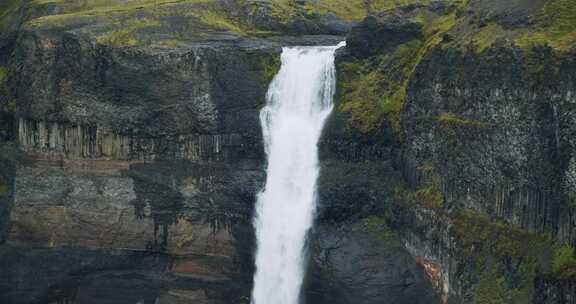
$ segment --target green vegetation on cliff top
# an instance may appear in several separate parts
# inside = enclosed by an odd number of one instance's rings
[[[398,46],[394,51],[376,58],[360,60],[350,60],[339,64],[339,110],[350,115],[349,126],[364,133],[369,133],[383,127],[385,120],[400,135],[400,113],[407,95],[408,83],[416,68],[429,51],[438,46],[453,47],[466,51],[472,44],[474,52],[481,53],[500,40],[513,41],[522,48],[528,49],[535,45],[548,45],[557,51],[564,52],[576,46],[576,7],[571,0],[550,0],[536,18],[536,25],[529,29],[521,28],[506,28],[493,21],[483,25],[470,26],[466,15],[457,13],[468,3],[464,1],[454,1],[456,8],[444,15],[437,16],[424,9],[419,9],[412,19],[422,24],[423,38]],[[458,117],[450,113],[443,113],[436,119],[445,125],[455,125],[481,127],[487,127],[487,124]],[[453,35],[452,39],[445,39]]]
[[[564,53],[573,49],[576,44],[576,6],[572,0],[549,0],[543,7],[541,11],[532,16],[532,21],[530,25],[512,26],[504,26],[498,23],[496,19],[487,21],[487,23],[482,23],[470,22],[474,25],[466,25],[463,30],[457,32],[452,43],[447,44],[447,46],[453,46],[465,51],[472,45],[477,53],[481,53],[489,48],[498,41],[502,41],[509,45],[514,44],[524,50],[529,51],[534,47],[547,45],[560,54]]]
[[[537,45],[548,45],[558,51],[567,51],[575,47],[576,43],[576,6],[573,0],[552,0],[544,6],[542,11],[536,18],[536,26],[524,35],[516,39],[516,43],[522,47],[531,47]]]
[[[166,14],[161,12],[173,7],[185,5],[194,5],[186,9],[187,16],[200,19],[205,25],[242,34],[249,34],[253,31],[258,32],[248,21],[233,17],[234,12],[230,12],[228,7],[223,6],[219,0],[90,0],[86,1],[64,0],[32,0],[33,4],[38,6],[49,5],[57,5],[61,12],[57,14],[40,17],[30,22],[31,26],[56,25],[80,18],[106,16],[122,15],[126,18],[138,18],[129,14],[144,11],[159,15]],[[329,0],[307,1],[302,2],[291,0],[279,0],[271,1],[270,5],[258,4],[244,0],[236,0],[233,4],[248,12],[251,6],[257,7],[262,6],[266,8],[268,15],[280,22],[292,22],[296,16],[314,17],[331,13],[345,20],[359,21],[369,14],[386,10],[400,6],[415,3],[426,4],[431,0]]]
[[[153,42],[158,45],[172,47],[177,46],[182,38],[181,31],[190,36],[201,37],[212,31],[225,31],[245,35],[262,35],[265,31],[260,31],[237,19],[229,17],[229,12],[218,6],[216,0],[133,0],[129,1],[115,0],[95,0],[82,2],[67,0],[34,0],[34,5],[58,5],[60,9],[60,14],[43,16],[29,21],[26,26],[35,27],[50,27],[81,26],[87,25],[95,26],[93,30],[96,40],[100,43],[121,46],[130,46],[137,45],[147,42]],[[154,38],[146,34],[149,41],[142,41],[137,38],[140,31],[157,32],[164,33]],[[170,20],[177,17],[176,21]]]
[[[459,21],[455,9],[452,12],[442,16],[432,17],[423,27],[423,37],[398,46],[391,54],[387,54],[379,58],[372,58],[341,63],[339,67],[339,91],[338,95],[339,105],[339,111],[350,114],[349,126],[364,133],[369,133],[382,127],[383,120],[387,120],[396,133],[400,134],[400,113],[407,95],[408,83],[417,66],[425,55],[434,47],[442,42],[444,34],[452,29]]]
[[[118,21],[119,28],[96,37],[96,41],[99,43],[106,44],[122,46],[130,46],[138,44],[138,40],[131,34],[137,29],[147,27],[151,27],[155,26],[160,23],[156,20],[145,18],[140,18],[138,19],[129,19],[125,21]]]
[[[474,32],[470,35],[465,36],[461,43],[462,47],[466,47],[470,44],[474,45],[474,48],[477,53],[481,53],[485,50],[492,46],[497,40],[504,38],[508,34],[501,25],[492,22]]]
[[[328,0],[306,1],[303,5],[299,5],[293,0],[275,0],[273,6],[273,15],[281,16],[285,19],[291,18],[295,15],[303,13],[310,14],[324,15],[330,13],[340,17],[345,20],[354,21],[359,21],[368,15],[396,8],[397,7],[412,4],[420,4],[424,5],[428,4],[433,0]]]

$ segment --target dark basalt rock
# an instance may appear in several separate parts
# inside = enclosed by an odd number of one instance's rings
[[[446,196],[448,200],[461,201],[471,208],[538,232],[558,232],[561,239],[572,242],[574,237],[560,216],[565,200],[566,189],[561,189],[565,183],[567,175],[571,174],[570,163],[574,157],[573,137],[574,133],[574,63],[570,58],[554,60],[551,55],[538,59],[543,64],[556,64],[558,70],[535,77],[529,70],[532,63],[524,61],[516,49],[495,47],[482,56],[472,53],[462,53],[451,50],[436,50],[420,65],[410,85],[408,98],[403,113],[405,143],[404,158],[410,166],[421,166],[426,163],[432,164],[446,185]],[[443,124],[436,119],[444,113],[453,113],[463,118],[459,123]],[[505,194],[505,206],[495,206],[495,196],[499,191]],[[531,204],[543,204],[546,216],[542,218]],[[529,195],[526,202],[522,203],[514,193],[525,193]],[[425,116],[429,119],[415,119]]]
[[[260,28],[300,34],[337,34],[259,38],[212,30],[170,47],[145,46],[125,47],[95,43],[98,24],[68,24],[61,28],[18,29],[18,22],[0,37],[0,63],[5,64],[10,53],[9,93],[18,101],[16,114],[0,113],[0,139],[12,141],[17,138],[26,158],[2,148],[0,160],[0,242],[9,241],[0,248],[0,303],[44,303],[57,300],[95,303],[237,303],[249,296],[253,270],[254,237],[250,221],[254,201],[264,182],[264,161],[258,113],[283,45],[335,45],[354,24],[332,15],[298,15],[291,22],[280,24],[268,15],[266,1],[255,1],[258,7],[253,11],[232,10],[229,14],[249,20]],[[528,57],[516,48],[499,44],[481,53],[448,47],[431,49],[419,63],[409,81],[407,98],[401,113],[402,135],[395,134],[387,125],[366,135],[347,126],[347,116],[336,111],[329,119],[320,144],[321,174],[318,184],[318,228],[310,238],[311,260],[304,294],[310,303],[362,304],[381,303],[416,304],[437,302],[436,290],[458,303],[473,303],[478,276],[470,259],[458,255],[451,216],[463,208],[569,243],[576,241],[573,199],[576,192],[575,54],[557,58],[548,48],[537,49]],[[339,51],[338,58],[378,56],[422,35],[420,25],[404,17],[422,6],[408,5],[384,14],[369,17],[351,31],[346,49]],[[527,24],[526,16],[538,10],[544,1],[473,1],[464,13],[479,24],[492,22],[511,27]],[[439,180],[443,203],[439,210],[427,210],[414,201],[397,203],[395,186],[407,184],[410,191],[429,184],[432,175]],[[561,303],[573,296],[573,284],[537,276],[533,303]],[[357,228],[371,215],[387,220],[395,236],[377,235]],[[435,265],[434,290],[415,256]],[[440,15],[455,8],[444,1],[436,1],[427,9]],[[139,40],[163,36],[166,29],[137,31]],[[37,15],[58,13],[58,5],[49,5]],[[513,263],[507,261],[504,276],[516,275]],[[169,16],[163,20],[172,27],[183,21]],[[445,122],[438,118],[447,113],[455,116]],[[458,39],[446,33],[444,43]],[[431,169],[434,174],[421,174],[422,168]],[[24,243],[28,246],[12,247],[12,243]],[[225,1],[230,8],[236,1]]]
[[[250,60],[247,55],[231,45],[216,43],[175,50],[119,49],[96,45],[78,36],[68,34],[58,37],[39,36],[35,32],[23,36],[16,52],[16,60],[24,64],[12,83],[15,97],[19,101],[18,116],[41,120],[60,121],[109,127],[124,133],[139,133],[153,136],[189,133],[208,133],[225,132],[235,120],[244,123],[247,132],[252,132],[257,125],[257,116],[249,114],[258,108],[265,90],[253,68],[247,65]],[[237,123],[233,130],[239,131]]]
[[[376,235],[352,228],[350,224],[346,227],[322,226],[314,230],[311,271],[307,293],[308,301],[312,303],[348,303],[369,304],[374,303],[431,304],[439,302],[423,270],[394,238],[381,235]]]
[[[8,232],[9,226],[8,224],[10,220],[11,211],[13,207],[14,191],[14,181],[16,169],[16,163],[13,158],[9,157],[15,152],[9,147],[4,147],[1,150],[4,157],[0,157],[0,246],[6,240]]]
[[[393,50],[396,46],[414,39],[420,37],[421,33],[421,25],[408,19],[397,13],[386,13],[378,16],[368,16],[356,27],[351,31],[347,39],[348,45],[347,49],[350,54],[357,58],[364,58],[389,51]]]
[[[79,303],[160,303],[167,304],[192,303],[211,304],[232,303],[237,299],[233,297],[238,288],[230,280],[209,276],[181,276],[170,271],[173,264],[177,263],[178,259],[159,253],[113,250],[94,250],[67,248],[55,249],[45,249],[30,247],[21,247],[5,246],[0,249],[0,269],[3,274],[0,278],[0,302],[19,304],[32,303],[64,303],[68,302]]]
[[[521,26],[529,24],[531,19],[530,16],[537,14],[539,10],[546,4],[547,0],[514,0],[508,1],[486,0],[472,0],[469,5],[470,11],[481,23],[496,22],[504,26],[510,27],[517,26]]]

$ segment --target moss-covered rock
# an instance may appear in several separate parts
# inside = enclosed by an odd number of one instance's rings
[[[567,245],[561,245],[556,247],[553,258],[552,265],[553,277],[557,279],[572,280],[576,279],[576,263],[575,250],[573,246]]]
[[[339,104],[339,111],[350,114],[350,126],[364,133],[370,132],[385,126],[384,121],[399,135],[400,131],[400,115],[407,93],[408,83],[419,63],[430,50],[443,41],[445,34],[455,26],[458,6],[453,5],[442,11],[438,12],[428,7],[413,7],[387,15],[380,19],[368,18],[350,35],[351,45],[347,48],[348,52],[338,63],[339,73],[339,91],[337,99]]]
[[[528,31],[517,38],[516,42],[519,46],[527,48],[542,45],[547,45],[560,52],[564,52],[573,49],[576,42],[576,8],[572,0],[550,0],[535,17],[535,26],[530,27]]]

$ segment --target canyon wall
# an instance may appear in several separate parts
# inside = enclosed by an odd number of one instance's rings
[[[102,304],[117,301],[152,303],[247,303],[252,283],[254,242],[251,221],[254,200],[264,183],[264,162],[259,116],[269,81],[278,70],[282,45],[333,45],[346,38],[349,47],[337,53],[338,87],[336,106],[320,142],[321,173],[319,177],[317,226],[310,238],[310,262],[304,297],[313,303],[573,303],[576,298],[574,280],[574,226],[576,187],[576,64],[570,36],[571,5],[565,0],[470,1],[406,1],[405,5],[371,1],[343,6],[331,1],[315,2],[225,1],[127,4],[121,8],[76,7],[67,3],[0,3],[0,169],[0,272],[0,300],[9,303],[91,303],[98,293]]]
[[[279,69],[281,47],[293,45],[335,45],[346,38],[327,34],[344,34],[367,13],[359,11],[355,21],[333,14],[309,15],[307,3],[277,8],[272,2],[244,3],[237,1],[142,3],[106,7],[74,6],[72,2],[0,4],[2,18],[0,69],[1,156],[0,161],[0,272],[0,301],[8,303],[247,303],[251,291],[255,242],[251,223],[256,195],[264,187],[264,158],[259,117],[269,83]],[[365,303],[412,300],[416,303],[434,303],[437,298],[423,270],[404,249],[395,234],[383,241],[377,232],[369,233],[357,217],[352,220],[349,231],[334,232],[329,225],[349,225],[334,206],[338,201],[345,210],[351,208],[347,199],[354,193],[363,195],[369,188],[353,182],[357,176],[337,177],[344,169],[372,154],[377,161],[392,154],[377,150],[352,150],[335,138],[327,142],[336,157],[354,161],[348,165],[336,164],[335,171],[323,175],[331,188],[321,193],[322,217],[325,223],[314,234],[311,269],[304,296],[318,303],[334,303],[331,295],[353,281],[355,288],[341,297],[341,303],[353,302],[359,297],[366,297]],[[381,268],[375,275],[361,275],[368,266]],[[356,262],[344,268],[347,255],[354,254]],[[288,20],[273,14],[276,9],[286,10]],[[371,285],[376,284],[383,289],[376,293]],[[339,191],[343,184],[351,193]],[[334,242],[344,246],[337,251]],[[386,228],[376,223],[375,230]]]
[[[368,18],[351,32],[349,47],[340,57],[339,116],[325,137],[331,139],[336,137],[354,149],[371,150],[385,142],[392,154],[389,170],[400,176],[390,181],[390,173],[375,176],[379,188],[388,187],[387,200],[380,200],[374,205],[384,211],[347,210],[360,217],[375,214],[400,236],[405,246],[422,264],[445,303],[572,303],[574,298],[572,267],[574,236],[574,169],[575,107],[574,50],[545,35],[549,27],[561,33],[553,22],[540,24],[547,13],[564,23],[564,1],[533,2],[515,1],[514,6],[487,1],[471,1],[466,4],[439,3],[426,8],[415,6]]]

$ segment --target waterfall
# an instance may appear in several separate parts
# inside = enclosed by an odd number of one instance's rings
[[[318,157],[317,144],[325,121],[333,108],[332,101],[335,85],[334,52],[345,43],[332,47],[292,47],[283,49],[281,69],[272,82],[267,95],[267,104],[260,113],[265,149],[268,159],[266,188],[258,195],[254,224],[257,238],[256,271],[252,296],[252,304],[298,304],[304,272],[306,235],[312,225],[316,202],[316,182],[318,175]]]

